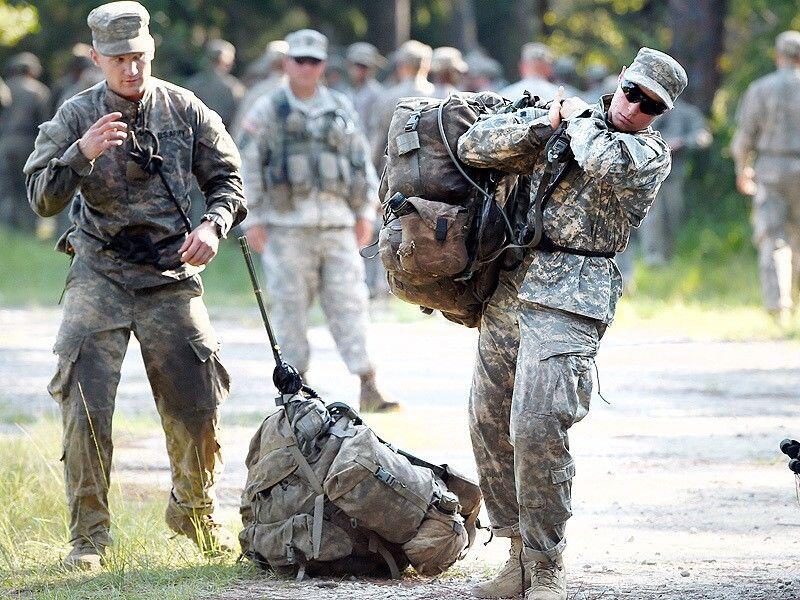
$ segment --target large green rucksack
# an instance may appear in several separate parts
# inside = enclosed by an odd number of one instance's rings
[[[404,98],[399,101],[392,118],[380,191],[385,216],[379,239],[379,253],[386,269],[390,290],[398,298],[420,306],[425,313],[439,309],[446,318],[469,327],[478,326],[485,305],[497,285],[502,251],[516,239],[514,224],[517,198],[527,199],[528,188],[522,193],[518,176],[489,169],[479,169],[462,164],[454,154],[459,139],[480,116],[512,110],[514,106],[494,93],[460,93],[443,100],[428,98]]]
[[[474,538],[481,496],[478,486],[446,466],[432,465],[400,451],[380,439],[349,406],[339,403],[327,406],[312,393],[304,392],[278,399],[283,408],[266,418],[252,439],[246,461],[248,476],[240,507],[244,528],[239,536],[243,555],[261,567],[296,573],[299,579],[308,574],[347,574],[397,577],[409,563],[422,575],[436,575],[446,570],[468,550]]]

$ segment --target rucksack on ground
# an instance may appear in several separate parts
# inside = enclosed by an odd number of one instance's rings
[[[262,567],[283,573],[340,575],[346,574],[397,577],[410,563],[423,576],[442,573],[461,557],[474,539],[481,496],[478,485],[446,466],[433,465],[399,451],[379,438],[351,408],[341,403],[325,406],[320,399],[304,393],[281,399],[283,408],[266,418],[252,439],[246,461],[248,474],[240,509],[244,527],[239,536],[243,555]]]
[[[487,169],[479,169],[460,163],[455,154],[459,137],[482,116],[510,110],[513,105],[494,93],[459,93],[442,100],[429,98],[404,98],[398,102],[391,122],[380,191],[385,217],[379,238],[379,254],[386,269],[390,291],[400,299],[418,305],[426,312],[439,309],[447,319],[474,328],[479,324],[484,305],[496,288],[503,248],[515,239],[513,219],[519,185],[518,176]]]

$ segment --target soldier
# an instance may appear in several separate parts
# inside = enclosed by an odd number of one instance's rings
[[[468,66],[467,79],[465,87],[467,91],[476,92],[492,91],[495,92],[502,87],[505,87],[502,77],[502,68],[499,62],[480,51],[471,51],[465,59]]]
[[[239,105],[231,130],[234,139],[238,142],[242,133],[241,126],[245,116],[249,113],[256,101],[263,96],[272,91],[285,82],[285,75],[283,71],[283,65],[287,51],[287,43],[283,40],[277,40],[269,43],[262,57],[248,69],[251,75],[254,71],[262,74],[246,92]]]
[[[239,104],[245,94],[245,89],[242,83],[230,73],[235,61],[236,49],[230,42],[220,39],[215,39],[208,42],[206,49],[207,66],[194,76],[186,83],[186,87],[195,93],[200,100],[210,108],[218,113],[226,127],[231,126]]]
[[[591,370],[601,337],[612,320],[623,286],[612,257],[625,248],[631,226],[637,226],[644,217],[670,167],[669,148],[650,126],[655,117],[669,109],[686,84],[686,72],[671,56],[643,47],[629,68],[621,70],[618,89],[592,107],[576,97],[562,100],[560,92],[547,108],[533,108],[514,114],[496,115],[475,123],[459,141],[459,155],[467,164],[532,175],[532,197],[557,176],[543,148],[562,121],[566,121],[565,139],[572,156],[567,153],[563,176],[545,206],[542,243],[527,252],[520,266],[501,275],[499,286],[486,307],[480,327],[479,346],[470,399],[470,429],[478,473],[494,535],[511,538],[511,555],[498,576],[471,589],[481,599],[514,596],[526,588],[525,600],[566,600],[566,580],[562,556],[565,546],[565,523],[571,515],[571,483],[576,466],[568,450],[568,429],[587,414],[593,382]]]
[[[577,62],[572,56],[564,55],[555,59],[553,63],[553,82],[556,86],[564,88],[564,94],[566,97],[573,96],[583,96],[578,87],[579,85],[579,78],[577,70]]]
[[[544,43],[528,43],[523,46],[518,67],[521,76],[521,80],[504,88],[500,93],[503,97],[515,100],[523,95],[524,91],[528,91],[533,95],[545,100],[553,99],[558,87],[550,81],[553,75],[553,53]]]
[[[27,206],[25,180],[22,169],[28,156],[33,149],[38,125],[51,117],[51,94],[47,87],[37,79],[41,74],[41,64],[36,56],[27,52],[15,55],[9,62],[7,69],[9,76],[7,83],[12,102],[0,113],[0,191],[0,222],[30,233],[35,232],[37,219]]]
[[[317,31],[305,29],[287,35],[288,55],[284,65],[289,81],[258,101],[244,121],[243,174],[246,196],[252,205],[252,216],[247,223],[246,235],[255,250],[263,253],[264,268],[271,298],[274,329],[286,360],[304,374],[309,367],[308,312],[318,294],[336,345],[350,372],[359,376],[361,411],[384,411],[398,406],[385,400],[376,387],[374,370],[366,352],[367,296],[363,266],[356,243],[367,244],[376,208],[375,175],[353,106],[344,96],[320,84],[327,57],[327,38]]]
[[[64,469],[70,515],[71,551],[64,561],[65,568],[97,569],[111,540],[108,492],[112,450],[111,428],[117,384],[131,332],[136,334],[166,438],[173,483],[165,518],[171,530],[189,537],[206,553],[226,550],[218,524],[213,519],[215,478],[220,462],[217,428],[219,403],[229,394],[229,376],[217,356],[219,345],[202,299],[203,287],[199,274],[216,254],[220,238],[245,216],[238,152],[218,116],[188,91],[151,76],[154,42],[148,30],[149,14],[137,1],[107,3],[89,12],[87,21],[93,36],[92,56],[106,80],[72,98],[59,108],[53,119],[41,125],[34,150],[25,166],[30,204],[39,215],[50,216],[62,210],[78,192],[72,226],[57,247],[74,258],[66,282],[63,317],[54,350],[58,357],[58,369],[48,388],[62,410],[64,433]],[[194,175],[207,199],[207,211],[201,223],[192,231],[185,213],[189,208],[186,194]]]
[[[662,186],[647,219],[643,222],[639,232],[644,252],[644,262],[649,266],[663,266],[673,254],[675,241],[685,214],[684,184],[686,180],[689,154],[694,150],[708,147],[713,140],[702,112],[694,105],[678,100],[673,108],[656,121],[655,128],[662,136],[670,148],[672,157],[672,170]]]
[[[731,147],[736,167],[737,187],[741,193],[754,197],[752,217],[753,239],[758,252],[764,306],[782,325],[788,322],[793,304],[793,289],[800,280],[800,151],[800,31],[787,31],[778,36],[776,42],[776,71],[753,82],[741,100],[738,111],[738,128]]]
[[[395,76],[398,82],[384,92],[377,103],[368,127],[373,136],[371,142],[373,164],[378,168],[382,167],[384,153],[387,145],[387,137],[393,113],[398,100],[403,97],[424,96],[433,96],[435,87],[427,79],[430,68],[432,53],[431,47],[414,40],[410,40],[401,45],[395,52],[393,58]]]
[[[371,139],[372,133],[367,127],[376,103],[383,92],[383,87],[375,78],[377,70],[386,67],[387,61],[371,43],[358,42],[349,46],[347,52],[347,67],[349,80],[352,92],[352,99],[367,139]]]
[[[464,60],[461,53],[457,48],[449,47],[438,47],[432,51],[431,66],[431,81],[435,84],[434,97],[445,99],[452,93],[456,93],[461,89],[463,77],[468,70],[468,65]]]

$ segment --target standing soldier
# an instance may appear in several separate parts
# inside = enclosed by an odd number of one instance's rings
[[[377,70],[386,67],[387,61],[371,43],[358,42],[349,46],[347,52],[347,65],[349,81],[351,86],[353,103],[367,139],[371,139],[371,132],[367,127],[376,104],[383,91],[383,87],[375,78]]]
[[[684,184],[687,176],[688,158],[691,151],[709,146],[713,140],[705,119],[699,108],[689,103],[678,100],[671,111],[666,113],[656,121],[655,128],[662,136],[670,148],[672,156],[672,170],[663,184],[646,220],[642,224],[640,232],[645,264],[652,266],[664,265],[673,254],[675,241],[685,216],[685,199]]]
[[[263,252],[264,267],[272,302],[274,329],[286,360],[304,374],[309,367],[308,313],[317,294],[339,352],[351,373],[359,375],[361,411],[384,411],[398,406],[385,400],[376,387],[374,370],[366,351],[367,297],[363,265],[356,243],[366,244],[370,238],[376,206],[374,172],[353,105],[344,96],[320,84],[327,57],[327,38],[317,31],[305,29],[287,35],[288,55],[285,64],[288,82],[260,99],[243,122],[243,173],[246,196],[253,207],[246,234],[255,251]]]
[[[522,49],[518,67],[521,78],[518,82],[511,84],[499,92],[503,97],[515,100],[523,95],[526,90],[544,100],[548,100],[554,97],[558,87],[550,81],[553,75],[553,53],[546,44],[532,42],[524,45]]]
[[[377,102],[368,129],[373,133],[371,143],[373,164],[378,168],[382,167],[383,158],[387,144],[387,137],[393,114],[398,100],[404,97],[423,96],[433,96],[435,87],[427,79],[430,68],[432,53],[431,47],[415,40],[409,40],[400,46],[395,52],[393,58],[395,76],[398,83],[385,91]]]
[[[435,86],[433,95],[437,98],[445,99],[451,94],[459,92],[463,87],[463,79],[468,70],[468,66],[459,49],[452,47],[438,47],[432,51],[431,66],[431,80]]]
[[[622,69],[617,90],[592,107],[576,97],[562,100],[560,92],[547,109],[537,107],[513,114],[496,115],[477,122],[459,140],[460,159],[473,166],[503,169],[532,176],[532,192],[544,206],[542,242],[527,252],[520,266],[501,275],[498,287],[483,313],[469,407],[472,442],[481,485],[494,535],[511,538],[511,556],[496,578],[473,587],[473,595],[483,598],[509,597],[525,590],[525,600],[565,600],[567,596],[563,558],[566,522],[571,515],[571,483],[576,466],[569,452],[568,429],[587,414],[593,384],[591,370],[603,334],[613,318],[623,285],[612,257],[626,247],[631,226],[637,226],[645,216],[670,168],[669,148],[650,126],[655,117],[669,109],[687,83],[685,70],[669,55],[642,47],[629,69]],[[558,179],[562,180],[547,201],[536,191]],[[544,151],[556,128],[564,137]],[[553,165],[548,158],[564,143]]]
[[[752,225],[754,243],[758,251],[760,275],[765,308],[782,324],[786,324],[791,316],[794,287],[800,279],[800,164],[800,31],[787,31],[778,36],[776,42],[776,71],[753,82],[741,100],[738,111],[738,128],[731,147],[736,166],[737,187],[741,193],[753,197]]]
[[[238,107],[231,130],[234,139],[238,142],[240,138],[242,122],[258,99],[272,91],[285,82],[285,75],[283,71],[283,66],[287,51],[287,44],[283,39],[269,42],[264,53],[258,61],[247,69],[249,73],[257,72],[261,73],[261,77],[254,81],[252,85],[245,93]]]
[[[58,214],[78,192],[73,226],[61,239],[58,248],[74,257],[66,283],[63,317],[54,350],[58,357],[58,369],[48,388],[63,413],[65,478],[70,515],[71,551],[64,561],[66,568],[96,569],[110,540],[108,494],[112,449],[112,417],[121,364],[132,332],[136,335],[165,434],[173,482],[165,518],[170,529],[191,538],[205,553],[224,550],[219,527],[213,519],[214,481],[220,462],[217,431],[219,403],[228,395],[229,376],[217,357],[219,346],[202,299],[203,288],[199,273],[215,257],[220,240],[245,214],[237,150],[219,118],[190,92],[151,76],[154,42],[148,30],[149,14],[139,2],[125,1],[108,3],[92,10],[87,19],[93,38],[92,58],[105,75],[105,80],[62,104],[53,119],[41,125],[34,150],[25,166],[30,204],[42,217]],[[185,215],[189,207],[187,193],[194,175],[205,195],[208,209],[201,222],[193,231]]]
[[[230,42],[220,39],[215,39],[208,42],[206,49],[207,66],[194,76],[186,83],[186,87],[195,93],[204,104],[219,114],[226,127],[231,127],[237,108],[245,93],[245,89],[242,83],[230,73],[235,61],[236,49]]]
[[[12,57],[7,66],[9,77],[7,84],[11,99],[10,104],[0,113],[0,222],[30,233],[35,232],[37,219],[27,206],[25,183],[25,177],[22,170],[26,160],[33,149],[39,125],[51,117],[51,94],[47,87],[37,79],[41,74],[41,64],[36,56],[28,52],[24,52]]]

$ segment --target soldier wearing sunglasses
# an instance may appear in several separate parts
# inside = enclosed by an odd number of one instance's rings
[[[562,89],[551,103],[478,121],[458,142],[459,155],[465,163],[531,176],[532,205],[542,204],[543,234],[538,245],[527,250],[519,266],[501,275],[498,287],[483,313],[469,405],[471,438],[481,486],[494,535],[511,538],[510,558],[495,578],[473,587],[472,595],[483,598],[509,597],[525,591],[525,600],[566,600],[564,560],[566,522],[571,515],[571,485],[576,465],[569,452],[568,429],[587,415],[593,384],[591,371],[600,340],[613,317],[622,289],[621,275],[612,257],[626,248],[631,228],[641,224],[671,166],[668,144],[650,126],[657,115],[669,110],[688,82],[684,69],[669,55],[643,47],[629,68],[621,70],[617,91],[591,106],[576,97],[562,99]],[[546,202],[540,194],[546,187],[553,190]]]

